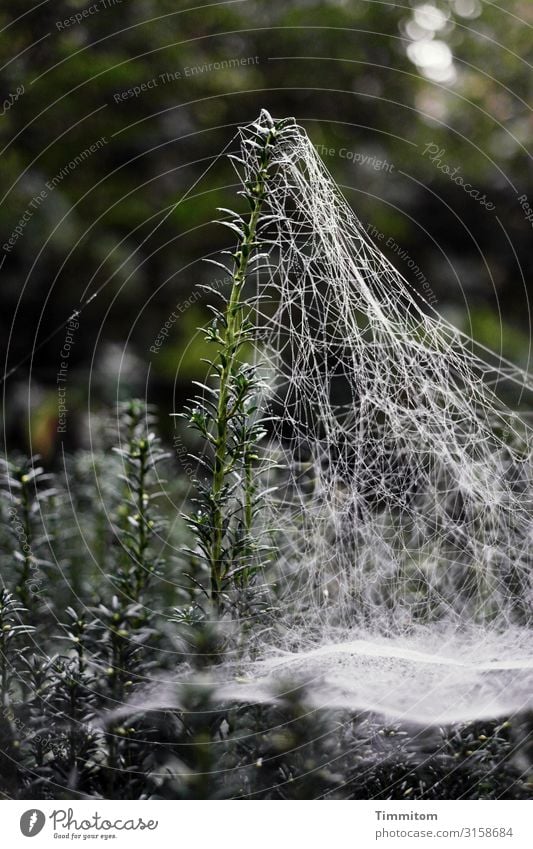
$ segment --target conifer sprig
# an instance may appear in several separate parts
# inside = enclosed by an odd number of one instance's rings
[[[250,319],[258,301],[242,296],[249,273],[258,269],[269,253],[260,249],[268,243],[262,237],[262,226],[267,227],[272,217],[264,214],[274,150],[293,121],[274,121],[266,110],[262,110],[258,121],[251,125],[243,144],[247,149],[248,161],[236,156],[231,157],[238,168],[245,167],[242,195],[246,198],[250,210],[247,218],[232,210],[218,209],[231,219],[219,222],[237,234],[238,242],[235,251],[231,253],[232,268],[216,261],[231,277],[231,291],[222,309],[211,307],[215,317],[205,332],[207,340],[215,346],[216,352],[209,364],[211,373],[215,378],[215,386],[199,385],[202,390],[186,413],[190,426],[198,432],[211,451],[197,460],[205,476],[196,481],[199,491],[197,512],[187,519],[195,535],[200,555],[209,570],[210,586],[206,592],[219,612],[224,606],[224,600],[232,586],[246,588],[260,567],[268,549],[254,531],[255,520],[263,502],[256,483],[255,469],[265,466],[257,446],[266,434],[267,419],[258,408],[257,401],[262,385],[257,365],[241,361],[244,346],[255,343],[256,327]]]

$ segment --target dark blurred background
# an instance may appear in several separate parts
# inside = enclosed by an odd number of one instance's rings
[[[132,395],[145,396],[159,408],[163,430],[172,435],[170,411],[180,407],[202,369],[205,344],[197,329],[208,315],[196,284],[217,282],[217,274],[200,259],[227,245],[227,231],[212,224],[216,206],[233,206],[236,176],[220,151],[235,149],[236,127],[254,119],[263,105],[276,117],[292,115],[303,125],[371,236],[432,307],[482,343],[525,368],[529,365],[533,206],[530,91],[533,54],[533,4],[527,0],[436,0],[398,3],[373,0],[236,0],[209,4],[146,0],[47,1],[20,2],[1,12],[1,289],[5,448],[38,451],[52,463],[62,441],[70,449],[90,442],[89,414]]]

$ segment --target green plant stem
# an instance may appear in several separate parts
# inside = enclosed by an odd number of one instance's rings
[[[138,525],[138,556],[135,570],[134,599],[138,602],[147,578],[147,574],[146,553],[148,542],[146,530],[147,519],[146,514],[146,500],[147,496],[146,487],[147,465],[146,461],[149,448],[145,440],[141,440],[139,447],[139,463],[140,461],[137,509],[139,518]]]
[[[76,736],[76,699],[77,697],[76,688],[71,682],[69,697],[69,744],[68,748],[69,754],[69,764],[71,769],[77,765]]]
[[[254,491],[253,472],[253,457],[250,451],[247,451],[245,458],[245,503],[244,518],[245,530],[248,535],[250,535],[252,531],[253,517],[253,495]]]
[[[31,565],[31,546],[32,540],[30,516],[30,503],[27,483],[22,475],[21,484],[21,502],[25,540],[25,545],[22,550],[23,558],[23,567],[21,572],[19,597],[26,608],[30,608],[30,595],[28,589],[28,582],[30,577]]]
[[[221,584],[223,577],[220,567],[224,535],[224,518],[220,503],[220,497],[226,482],[228,471],[226,464],[228,429],[228,422],[231,416],[228,406],[231,380],[240,346],[240,338],[243,319],[240,303],[241,294],[246,278],[249,260],[252,253],[265,192],[265,186],[267,177],[268,149],[273,134],[269,133],[266,137],[255,185],[252,190],[255,200],[248,221],[248,229],[236,252],[232,287],[226,311],[226,324],[222,343],[222,352],[217,404],[215,454],[214,469],[211,493],[214,506],[213,529],[213,542],[210,554],[211,596],[216,605],[220,607]],[[246,512],[247,516],[246,521],[251,526],[251,506]]]
[[[9,703],[9,695],[8,691],[9,687],[8,666],[7,661],[7,648],[6,639],[2,633],[0,644],[0,653],[1,675],[0,683],[2,708],[5,709]]]

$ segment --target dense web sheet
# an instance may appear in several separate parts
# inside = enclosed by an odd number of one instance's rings
[[[227,669],[224,691],[228,697],[263,701],[288,690],[295,684],[308,684],[308,696],[314,704],[373,710],[426,723],[502,715],[531,705],[533,689],[533,650],[531,646],[531,430],[505,403],[526,406],[530,400],[530,378],[511,365],[482,351],[425,303],[374,245],[333,182],[305,133],[295,125],[277,150],[267,201],[271,271],[259,278],[260,359],[265,365],[265,403],[273,417],[269,451],[286,465],[265,521],[279,530],[277,540],[281,553],[276,565],[282,596],[276,629],[259,659]],[[245,179],[258,167],[244,129],[242,154],[247,163]]]

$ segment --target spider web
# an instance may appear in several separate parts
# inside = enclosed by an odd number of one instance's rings
[[[229,697],[249,701],[275,698],[302,684],[315,705],[367,709],[426,723],[510,714],[532,702],[533,652],[531,648],[532,436],[529,425],[500,399],[524,400],[532,389],[529,375],[483,349],[442,318],[411,286],[375,246],[341,194],[304,131],[293,124],[275,149],[261,248],[269,253],[270,271],[258,276],[258,356],[265,379],[264,405],[273,416],[268,451],[285,465],[276,482],[279,488],[262,515],[265,526],[278,528],[276,578],[281,599],[276,628],[254,662],[230,666],[223,691]],[[245,127],[241,132],[244,181],[258,171],[256,154]]]

